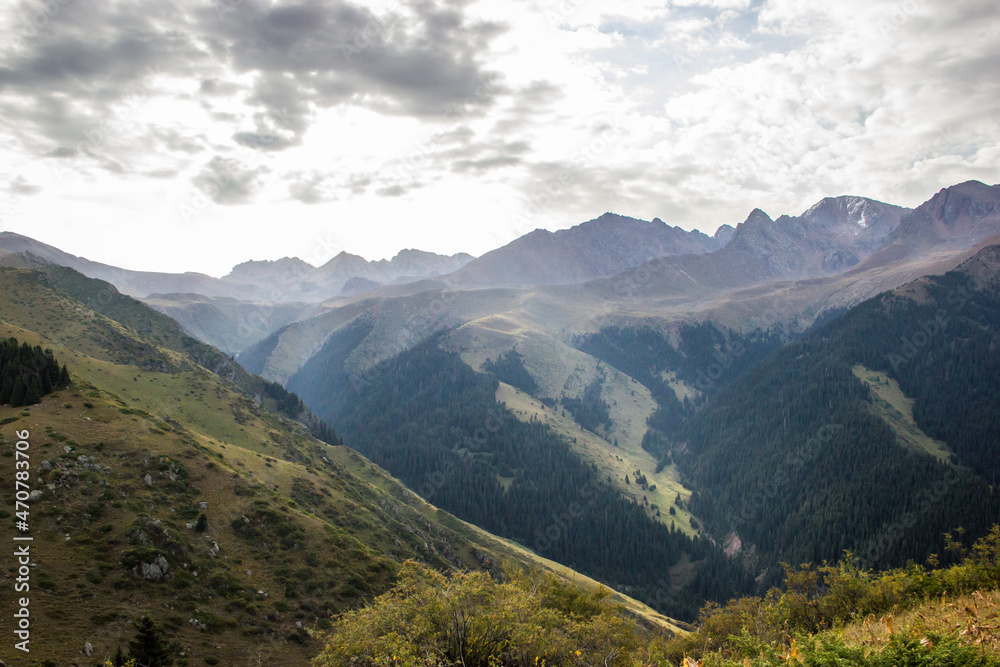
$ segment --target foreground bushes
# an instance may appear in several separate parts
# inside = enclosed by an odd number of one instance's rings
[[[519,573],[500,583],[484,573],[461,573],[448,576],[410,561],[402,569],[398,585],[366,607],[338,616],[314,667],[439,666],[489,667],[559,665],[734,667],[858,665],[866,667],[936,665],[979,667],[1000,667],[1000,595],[978,593],[961,600],[957,595],[1000,588],[1000,527],[996,527],[968,551],[949,538],[962,563],[942,569],[917,566],[879,573],[863,569],[849,553],[839,565],[786,567],[786,590],[772,589],[766,596],[735,599],[723,606],[709,605],[703,609],[697,631],[675,638],[649,631],[608,599],[607,591],[588,592],[550,577],[535,578]]]
[[[640,631],[634,621],[624,619],[605,591],[589,592],[550,578],[538,579],[519,574],[500,584],[483,572],[455,574],[451,577],[409,561],[400,572],[400,584],[367,607],[339,616],[327,640],[324,652],[312,661],[316,667],[393,665],[403,667],[413,666],[462,665],[466,667],[562,665],[631,665],[640,646]]]
[[[951,547],[962,560],[960,564],[945,568],[929,569],[916,565],[885,572],[874,572],[862,569],[850,553],[837,565],[785,567],[785,590],[772,589],[766,596],[735,599],[720,607],[711,603],[702,610],[695,632],[671,640],[665,650],[665,656],[678,663],[686,656],[701,657],[714,654],[751,659],[789,646],[793,637],[807,635],[842,626],[852,620],[904,610],[932,599],[1000,588],[1000,525],[967,550],[947,535]]]

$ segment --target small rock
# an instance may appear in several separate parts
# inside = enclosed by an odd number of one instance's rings
[[[69,446],[65,446],[64,448],[64,452],[67,453],[67,454],[72,452],[73,450],[73,448]]]
[[[43,491],[37,489],[32,491],[29,495],[29,502],[35,502],[40,499],[43,495]]]
[[[51,462],[47,460],[43,460],[41,465],[43,470],[48,471],[53,469]]]
[[[93,653],[93,648],[91,643],[90,642],[86,642],[85,641],[83,650],[85,654],[87,657],[91,657]]]
[[[144,480],[147,485],[151,486],[153,485],[153,481],[151,475],[147,473],[144,478]]]
[[[199,509],[203,510],[207,510],[208,506],[207,502],[203,501],[198,502]]]

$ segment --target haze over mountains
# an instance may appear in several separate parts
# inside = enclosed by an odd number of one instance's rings
[[[124,294],[141,298],[158,294],[190,293],[210,297],[238,298],[243,300],[269,302],[316,302],[338,295],[347,282],[358,277],[379,284],[409,282],[456,271],[474,258],[462,253],[449,256],[415,250],[403,250],[390,260],[369,261],[343,251],[318,268],[298,258],[244,262],[220,279],[198,273],[173,274],[137,271],[114,267],[75,256],[48,245],[11,232],[0,232],[0,256],[13,253],[30,253],[51,263],[76,269],[85,275],[112,283]]]
[[[826,197],[799,215],[773,218],[757,208],[734,229],[724,224],[713,237],[669,226],[658,219],[649,222],[609,213],[558,233],[538,229],[478,258],[462,254],[450,257],[406,249],[390,260],[371,261],[343,252],[317,268],[297,258],[244,262],[220,280],[199,274],[158,274],[124,270],[82,259],[16,234],[0,233],[0,263],[14,265],[28,261],[24,253],[106,280],[176,319],[189,333],[232,354],[247,351],[254,369],[282,382],[300,369],[334,331],[363,314],[375,321],[370,335],[354,357],[359,369],[418,342],[439,328],[460,326],[494,338],[506,327],[562,348],[566,332],[585,332],[603,323],[654,318],[666,322],[708,318],[729,326],[778,326],[800,331],[823,312],[845,307],[924,274],[954,268],[977,245],[1000,232],[997,208],[1000,188],[973,181],[946,188],[914,210],[855,196]]]
[[[390,260],[369,261],[357,255],[341,252],[320,267],[315,267],[297,258],[286,258],[274,261],[248,261],[237,266],[220,281],[236,285],[255,286],[264,290],[264,300],[274,302],[300,301],[313,302],[339,295],[349,283],[361,283],[373,287],[393,283],[400,284],[449,273],[459,269],[472,260],[473,256],[463,253],[449,256],[409,249],[401,251]]]
[[[220,280],[196,273],[165,274],[126,270],[87,260],[13,233],[0,233],[0,254],[27,253],[114,284],[123,293],[143,298],[182,323],[190,333],[233,353],[245,348],[285,325],[363,295],[404,295],[434,289],[508,288],[581,283],[597,279],[592,288],[616,300],[638,289],[611,277],[655,260],[654,278],[640,287],[646,296],[705,297],[770,281],[806,278],[840,273],[860,263],[887,243],[893,256],[912,256],[927,244],[949,239],[943,246],[952,248],[987,234],[989,227],[958,230],[913,222],[890,238],[907,209],[859,197],[825,198],[799,216],[783,215],[774,220],[758,209],[736,227],[721,225],[713,236],[669,226],[658,219],[644,221],[609,213],[569,229],[556,232],[536,230],[476,259],[463,253],[449,257],[416,250],[403,250],[390,260],[369,261],[344,251],[317,268],[297,258],[244,262]],[[976,196],[977,184],[965,184],[957,189],[949,210],[964,196]]]
[[[591,279],[613,275],[653,259],[675,255],[700,254],[714,251],[724,246],[731,236],[732,228],[724,224],[712,238],[697,230],[687,232],[678,227],[670,227],[658,218],[648,222],[610,213],[568,229],[555,232],[537,229],[500,248],[483,255],[448,277],[447,284],[454,289],[482,287],[508,287],[582,282]]]

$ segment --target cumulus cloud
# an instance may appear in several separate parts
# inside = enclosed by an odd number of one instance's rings
[[[15,123],[35,129],[35,139],[73,147],[95,123],[118,116],[131,95],[163,96],[202,95],[210,107],[212,99],[242,97],[244,104],[233,117],[240,124],[231,135],[234,142],[267,152],[298,146],[316,108],[352,103],[406,116],[442,117],[470,97],[479,95],[478,104],[489,105],[496,85],[483,97],[483,82],[497,77],[481,64],[481,53],[504,28],[499,23],[469,20],[463,12],[463,2],[416,2],[400,6],[399,11],[382,15],[351,1],[274,3],[252,0],[233,4],[172,1],[159,2],[154,12],[145,2],[118,0],[79,0],[58,4],[41,27],[10,40],[0,71],[0,88],[5,94],[0,113]],[[38,12],[38,4],[25,0],[9,12],[7,25],[27,25]],[[152,75],[159,78],[156,85],[142,83]],[[191,92],[187,80],[199,82]]]
[[[216,204],[229,205],[244,204],[250,202],[259,187],[262,176],[268,172],[267,167],[248,167],[233,159],[227,159],[217,156],[212,158],[192,180],[193,184],[212,199]]]

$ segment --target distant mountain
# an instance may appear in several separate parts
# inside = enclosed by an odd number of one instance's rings
[[[320,267],[314,267],[297,258],[285,258],[274,261],[247,261],[235,267],[231,273],[221,279],[222,283],[253,285],[265,290],[273,301],[300,301],[317,302],[339,295],[347,284],[355,281],[349,292],[354,291],[359,284],[355,279],[381,284],[413,282],[455,272],[475,258],[465,253],[447,256],[407,248],[389,260],[368,261],[357,255],[341,252]]]
[[[896,226],[907,209],[865,198],[844,196],[822,200],[798,216],[783,215],[774,220],[760,209],[755,209],[735,230],[730,241],[720,250],[698,255],[681,255],[657,259],[616,276],[594,281],[588,285],[608,298],[669,299],[674,302],[680,299],[701,299],[773,281],[798,280],[841,273],[870,255]]]
[[[190,272],[181,274],[135,271],[124,269],[75,256],[33,239],[11,232],[0,232],[0,256],[26,252],[53,264],[72,268],[89,277],[106,281],[114,285],[124,294],[136,297],[142,297],[154,292],[169,293],[173,292],[194,293],[215,297],[262,298],[265,293],[251,284],[227,285],[208,275]]]
[[[724,291],[699,309],[704,317],[731,327],[741,327],[752,321],[757,326],[766,326],[770,323],[798,321],[806,326],[818,316],[851,307],[872,296],[929,274],[938,274],[954,269],[984,247],[1000,242],[1000,186],[971,181],[943,189],[926,202],[901,217],[897,226],[881,242],[881,247],[844,272],[810,280],[780,280]]]
[[[882,248],[869,259],[861,268],[887,265],[920,258],[930,252],[950,251],[956,248],[970,247],[1000,233],[1000,185],[989,186],[977,181],[969,181],[942,190],[901,219],[897,228],[887,236]]]
[[[776,221],[758,209],[736,228],[721,226],[714,238],[668,227],[659,221],[645,222],[610,214],[563,232],[533,232],[468,264],[458,272],[426,284],[416,283],[397,289],[385,287],[364,295],[367,305],[354,300],[349,308],[330,302],[330,312],[292,325],[246,356],[254,359],[254,369],[282,383],[306,364],[332,332],[366,310],[372,311],[375,325],[361,350],[351,358],[360,367],[406,348],[439,328],[461,326],[478,331],[481,323],[483,337],[509,347],[510,336],[497,334],[512,329],[560,339],[565,331],[586,332],[596,320],[650,317],[689,318],[709,300],[770,282],[835,275],[871,254],[908,209],[858,197],[825,198],[798,216],[780,216]],[[481,289],[489,281],[514,282],[532,280],[565,280],[629,263],[609,250],[604,260],[583,260],[583,249],[600,248],[601,229],[612,234],[605,247],[622,249],[625,239],[666,237],[685,240],[686,246],[675,244],[671,250],[727,244],[714,252],[662,256],[611,276],[577,283]],[[629,260],[666,251],[666,245],[636,251]],[[501,324],[490,318],[501,313],[506,321]],[[551,341],[552,345],[562,348],[566,341]],[[496,348],[492,357],[506,349]]]
[[[72,268],[89,277],[104,280],[114,285],[124,294],[139,298],[155,294],[195,294],[205,297],[236,298],[244,301],[273,303],[296,302],[320,302],[338,295],[350,279],[357,277],[381,283],[406,283],[451,273],[472,260],[472,256],[464,253],[448,256],[416,250],[403,250],[390,260],[369,261],[359,256],[342,252],[320,267],[315,267],[297,258],[285,258],[273,261],[248,261],[237,266],[226,276],[221,279],[198,273],[175,274],[126,270],[75,256],[30,238],[11,232],[0,232],[0,257],[25,252],[56,265]]]
[[[658,218],[646,221],[605,212],[602,216],[567,229],[554,232],[538,229],[480,257],[449,277],[447,283],[455,288],[502,287],[574,283],[615,274],[653,259],[674,255],[700,254],[719,249],[726,241],[726,231],[713,238],[697,230],[689,232],[666,224]]]
[[[381,287],[382,283],[362,277],[354,277],[347,281],[339,294],[342,296],[356,296],[372,290]]]
[[[799,277],[845,271],[879,248],[886,237],[899,223],[902,216],[908,209],[860,197],[843,196],[823,199],[798,217],[783,215],[773,222],[759,210],[754,211],[743,225],[739,226],[722,257],[728,257],[742,251],[753,253],[760,260],[762,273],[768,277]]]
[[[143,299],[146,304],[175,320],[190,335],[214,346],[231,355],[235,355],[282,327],[323,310],[318,304],[287,302],[274,303],[247,301],[224,297],[210,297],[188,293],[173,294],[151,294]]]
[[[717,243],[717,247],[721,248],[722,247],[729,243],[735,233],[735,228],[727,224],[722,224],[716,231],[713,236],[713,238]]]

